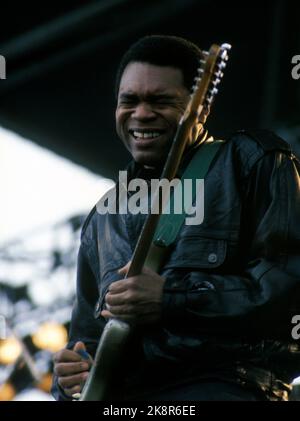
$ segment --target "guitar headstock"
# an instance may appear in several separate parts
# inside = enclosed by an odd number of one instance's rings
[[[223,78],[223,72],[226,66],[229,57],[228,52],[231,48],[231,44],[222,44],[221,46],[213,44],[209,51],[202,51],[203,57],[200,61],[197,73],[198,73],[194,80],[195,84],[193,84],[190,102],[183,117],[183,120],[187,119],[190,115],[195,115],[200,116],[203,110],[210,107],[218,91],[217,87]]]

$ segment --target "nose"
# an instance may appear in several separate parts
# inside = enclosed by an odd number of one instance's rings
[[[133,112],[131,117],[137,120],[141,121],[145,121],[151,120],[156,117],[156,115],[150,104],[145,102],[140,102],[142,103],[137,104]]]

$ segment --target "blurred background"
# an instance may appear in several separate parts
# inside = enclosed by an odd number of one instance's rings
[[[208,123],[211,134],[223,138],[238,129],[256,127],[272,129],[291,143],[296,153],[300,156],[300,82],[291,78],[292,57],[300,53],[299,13],[300,4],[283,0],[251,2],[190,0],[146,0],[45,1],[39,5],[31,0],[24,2],[12,0],[1,6],[0,39],[0,54],[6,58],[6,79],[0,79],[0,277],[0,400],[52,400],[49,394],[53,353],[65,346],[75,289],[76,259],[82,222],[89,211],[107,189],[111,187],[119,169],[127,163],[129,156],[117,138],[114,127],[114,78],[120,57],[130,44],[143,35],[154,34],[167,34],[187,37],[206,50],[213,43],[227,42],[233,45],[228,66]]]

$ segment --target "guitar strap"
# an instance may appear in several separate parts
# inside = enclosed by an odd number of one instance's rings
[[[158,225],[155,232],[154,238],[145,261],[145,265],[154,271],[159,272],[169,253],[172,245],[175,241],[187,215],[183,210],[181,213],[170,212],[161,214]],[[206,140],[199,148],[186,168],[181,178],[181,186],[184,186],[184,180],[191,179],[194,181],[197,179],[204,179],[214,158],[220,147],[225,142],[222,140],[216,140],[212,141]],[[98,318],[103,306],[105,295],[96,303],[94,317]],[[184,194],[176,196],[175,189],[170,197],[169,203],[164,207],[171,206],[166,209],[174,210],[175,205],[173,197],[184,197]],[[184,209],[188,209],[191,207],[196,195],[196,189],[193,190],[194,195],[188,195],[190,202]]]
[[[196,179],[204,179],[215,156],[224,141],[220,140],[207,141],[201,145],[186,168],[181,178],[181,183],[178,183],[170,196],[169,202],[165,205],[164,212],[161,214],[157,228],[145,262],[146,266],[157,272],[160,270],[170,250],[170,248],[174,243],[187,215],[185,210],[191,208],[196,195]],[[193,186],[193,194],[186,195],[190,203],[186,203],[186,198],[183,190],[185,185],[184,180],[192,180]],[[175,213],[177,199],[182,200],[181,207],[182,211],[179,213]],[[176,189],[181,189],[180,194],[176,194]],[[183,199],[185,197],[185,202],[183,208]]]

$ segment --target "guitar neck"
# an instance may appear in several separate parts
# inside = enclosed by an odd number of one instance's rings
[[[152,205],[154,207],[152,208],[160,210],[156,213],[150,212],[145,222],[139,238],[134,251],[129,269],[125,278],[140,274],[142,270],[158,224],[160,216],[164,207],[165,201],[160,196],[158,188],[154,194]],[[166,179],[170,181],[175,178],[177,172],[185,149],[190,131],[197,119],[197,115],[190,115],[188,119],[180,122],[163,170],[161,177],[162,179]]]
[[[208,52],[203,52],[203,60],[200,61],[200,66],[198,69],[198,77],[195,78],[196,83],[193,87],[191,96],[184,113],[179,123],[178,128],[169,153],[161,177],[170,181],[175,178],[177,172],[188,140],[190,131],[196,123],[205,120],[204,115],[210,107],[217,92],[216,86],[220,83],[223,74],[222,70],[226,67],[226,62],[228,58],[228,51],[231,47],[228,43],[221,46],[213,44]],[[160,198],[160,191],[157,187],[152,203],[159,212],[154,213],[150,212],[145,223],[134,251],[129,269],[126,278],[140,274],[144,265],[150,247],[163,209],[166,198]]]

